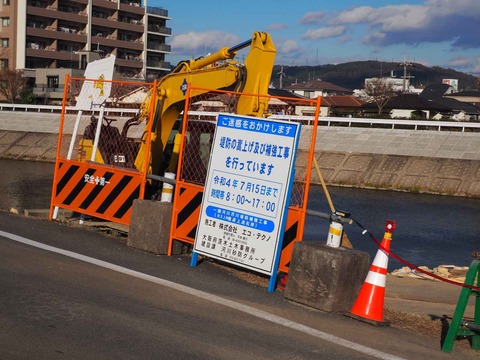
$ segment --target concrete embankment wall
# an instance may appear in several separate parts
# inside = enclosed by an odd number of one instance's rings
[[[346,128],[331,127],[327,128],[319,128],[317,132],[316,157],[326,182],[331,184],[386,189],[404,190],[412,192],[423,192],[474,197],[480,197],[480,133],[468,133],[439,131]],[[317,179],[315,170],[312,175],[313,179]]]
[[[436,193],[461,196],[480,197],[480,133],[471,133],[426,131],[332,127],[319,127],[317,131],[316,156],[321,172],[327,183],[337,185]],[[55,157],[59,119],[59,114],[0,112],[0,157],[49,161],[53,161]],[[66,115],[63,146],[68,146],[75,119],[75,115]],[[312,181],[319,184],[319,179],[314,168],[312,175]],[[305,125],[302,130],[307,137],[312,128]],[[79,133],[83,133],[83,129],[79,129]]]

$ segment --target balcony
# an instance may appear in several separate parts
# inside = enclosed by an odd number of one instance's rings
[[[82,24],[86,24],[88,20],[86,14],[81,12],[77,13],[66,12],[54,9],[50,9],[40,8],[32,6],[27,6],[27,15],[34,15],[54,19],[65,20]]]
[[[143,67],[143,61],[139,60],[132,60],[126,59],[116,58],[115,65],[116,63],[116,66],[133,68],[140,69],[144,68]]]
[[[99,18],[93,17],[92,20],[92,24],[95,26],[99,26],[109,28],[125,30],[134,32],[139,33],[143,33],[144,29],[143,25],[139,24],[130,23],[113,20]]]
[[[140,6],[140,4],[132,2],[123,2],[123,0],[120,4],[120,10],[123,11],[137,14],[142,15],[145,13],[145,9],[144,8]]]
[[[153,15],[157,15],[166,18],[168,18],[168,10],[158,7],[147,7],[147,14]]]
[[[118,7],[118,2],[115,0],[94,0],[92,4],[96,7],[103,8],[112,9],[116,10]]]
[[[34,36],[49,39],[63,40],[77,42],[86,44],[87,39],[87,35],[82,33],[74,32],[73,29],[68,29],[68,31],[64,31],[68,28],[59,29],[61,31],[57,31],[52,28],[48,28],[44,29],[38,28],[27,27],[26,32],[27,36]]]
[[[147,50],[158,51],[162,52],[166,52],[170,53],[171,51],[171,46],[163,43],[153,43],[149,42],[147,45]]]
[[[136,50],[143,51],[144,47],[144,46],[143,42],[139,41],[126,41],[120,40],[113,38],[106,38],[98,36],[92,36],[92,43],[115,48],[122,48]]]
[[[72,61],[76,59],[75,56],[78,56],[71,52],[62,52],[60,51],[43,49],[39,48],[40,49],[27,48],[26,51],[26,56],[29,57],[33,57],[46,59],[57,60],[61,60]]]
[[[163,61],[149,60],[147,62],[147,68],[161,69],[164,70],[170,70],[170,66],[171,66],[170,62]]]
[[[158,25],[150,24],[152,25],[148,25],[147,29],[149,33],[153,33],[167,35],[171,35],[172,31],[171,28],[165,27]]]

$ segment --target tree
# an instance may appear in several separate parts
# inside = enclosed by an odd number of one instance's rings
[[[23,70],[3,69],[0,72],[0,95],[10,103],[14,103],[22,98],[20,96],[24,93],[26,86],[26,78],[22,75],[24,75]]]
[[[365,83],[365,93],[370,96],[370,100],[376,104],[378,108],[378,114],[381,115],[384,107],[389,100],[396,95],[396,91],[394,90],[394,86],[392,82],[388,82],[385,78],[374,78]]]

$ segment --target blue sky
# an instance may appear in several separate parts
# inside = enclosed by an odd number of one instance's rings
[[[172,54],[165,59],[173,64],[181,60],[202,56],[226,46],[230,47],[250,38],[254,31],[266,31],[270,33],[277,50],[276,63],[290,66],[332,64],[361,60],[372,60],[400,62],[404,60],[421,63],[430,66],[450,67],[463,72],[480,75],[480,0],[462,0],[358,1],[270,0],[217,1],[209,0],[148,0],[148,6],[161,6],[169,11],[168,27],[172,28],[172,36],[168,42],[172,47]]]

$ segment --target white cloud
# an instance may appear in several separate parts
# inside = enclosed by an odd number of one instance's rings
[[[456,57],[458,58],[451,59],[447,64],[448,66],[455,67],[468,67],[472,65],[473,63],[473,59],[464,57]]]
[[[346,28],[343,26],[335,26],[331,27],[327,27],[307,30],[302,36],[302,39],[307,40],[318,39],[322,39],[341,36],[345,34]]]
[[[326,14],[325,12],[307,12],[300,20],[301,25],[302,24],[313,24],[317,25],[321,23],[325,18]]]
[[[273,31],[284,30],[288,28],[287,24],[275,23],[276,24],[272,24],[266,28],[266,31]]]
[[[194,55],[202,54],[206,52],[214,52],[224,47],[234,46],[242,41],[238,36],[221,31],[207,31],[205,32],[190,32],[174,36],[170,43],[173,53],[178,54]]]
[[[337,18],[333,21],[336,23],[345,24],[353,24],[366,23],[373,25],[380,26],[383,31],[399,31],[409,29],[418,29],[425,26],[425,21],[430,21],[427,17],[428,8],[424,6],[414,5],[397,5],[393,6],[386,6],[375,9],[371,7],[360,7],[348,10],[339,14]]]
[[[368,34],[363,37],[363,41],[366,43],[380,43],[385,37],[385,33],[381,32],[373,32]]]
[[[424,5],[431,10],[433,16],[447,16],[453,14],[471,15],[473,12],[479,14],[480,10],[480,5],[478,0],[427,0]]]
[[[300,47],[296,41],[292,40],[286,40],[285,42],[280,45],[278,51],[283,54],[288,54],[296,52],[300,49]]]
[[[449,43],[456,49],[479,48],[478,34],[480,30],[480,0],[426,0],[422,5],[395,5],[383,6],[376,8],[365,6],[354,8],[341,12],[337,16],[332,18],[331,23],[338,25],[348,25],[365,24],[370,33],[364,37],[364,41],[379,45],[407,44],[412,45],[424,43],[435,43],[444,42]]]
[[[363,7],[358,7],[347,10],[340,13],[333,22],[340,23],[353,24],[366,22],[370,20],[371,15],[375,13],[376,10],[374,8],[366,6],[361,6]]]

